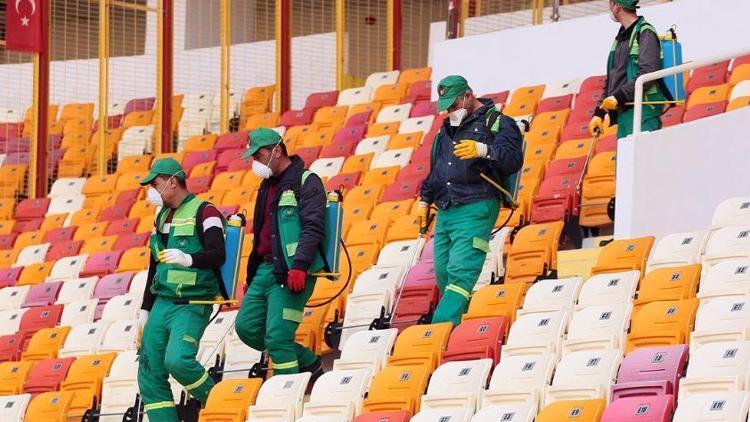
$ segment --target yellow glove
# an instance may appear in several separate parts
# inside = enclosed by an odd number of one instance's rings
[[[416,219],[419,226],[421,228],[425,227],[427,223],[428,214],[429,210],[429,204],[425,202],[420,201],[417,208],[416,215]]]
[[[479,142],[466,139],[460,142],[459,144],[454,147],[454,153],[458,158],[462,160],[466,160],[478,158],[485,158],[487,155],[488,149],[486,144]]]
[[[589,131],[592,136],[597,136],[597,134],[599,134],[603,133],[604,129],[604,123],[602,118],[597,116],[595,116],[590,120],[589,127]]]
[[[604,99],[599,107],[601,109],[608,112],[612,111],[617,109],[618,105],[617,99],[613,96],[609,96]]]

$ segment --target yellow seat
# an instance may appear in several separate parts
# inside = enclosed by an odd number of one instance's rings
[[[367,171],[363,176],[360,183],[362,186],[385,185],[395,182],[401,167],[397,165],[398,166],[385,167],[381,167]]]
[[[417,132],[396,134],[392,136],[388,142],[388,150],[407,148],[413,148],[414,151],[420,146],[423,135],[423,132],[419,131]]]
[[[108,374],[111,366],[118,353],[114,352],[94,355],[79,356],[71,365],[65,379],[60,385],[60,390],[75,393],[69,408],[69,415],[76,416],[83,415],[85,411],[91,407],[93,400],[101,401],[101,391],[103,380]]]
[[[736,98],[729,103],[726,110],[727,112],[735,110],[741,108],[750,106],[750,96],[746,96],[742,97]]]
[[[237,187],[227,191],[223,197],[220,203],[221,206],[241,205],[247,203],[252,202],[256,199],[257,193],[257,189],[253,189],[244,187]]]
[[[244,422],[247,417],[247,410],[249,406],[254,404],[263,380],[259,378],[252,378],[250,379],[227,379],[220,382],[215,385],[210,392],[205,407],[200,411],[199,422]]]
[[[482,318],[502,316],[507,318],[510,323],[515,320],[517,309],[522,307],[524,298],[529,285],[525,283],[512,283],[514,284],[490,285],[482,287],[473,294],[467,311],[463,316],[462,320],[482,319]],[[506,327],[511,327],[509,322]]]
[[[347,115],[349,110],[349,106],[328,106],[318,109],[315,113],[313,122],[317,124],[319,129],[333,129],[335,130],[341,128],[346,120]]]
[[[593,137],[588,139],[581,139],[564,142],[557,147],[554,158],[555,160],[568,159],[583,157],[593,152],[594,142]]]
[[[82,240],[86,241],[93,238],[103,236],[108,224],[107,222],[101,222],[99,223],[89,223],[79,226],[74,235],[74,241]]]
[[[412,413],[418,412],[420,403],[419,401],[426,388],[431,370],[427,365],[408,365],[404,366],[388,366],[378,373],[373,379],[368,395],[363,404],[362,412],[368,412],[408,411]]]
[[[210,176],[210,175],[214,174],[214,170],[216,165],[216,161],[211,161],[198,164],[191,169],[189,176],[189,178]]]
[[[41,263],[37,263],[25,266],[16,284],[17,286],[28,285],[33,285],[43,283],[50,274],[55,262],[45,262]]]
[[[247,90],[244,95],[241,106],[241,122],[244,123],[250,115],[268,112],[271,108],[275,91],[275,85],[271,85],[269,86],[254,87]]]
[[[563,227],[561,220],[553,223],[529,225],[522,228],[516,235],[507,259],[506,268],[505,283],[525,282],[529,283],[535,281],[539,276],[544,275],[549,271],[557,268],[556,260],[558,247]]]
[[[431,77],[432,71],[431,67],[424,67],[420,68],[403,69],[400,74],[398,80],[399,83],[403,83],[412,84],[416,82],[424,81],[428,81]]]
[[[213,134],[206,134],[202,135],[195,135],[190,137],[186,142],[183,149],[183,152],[196,152],[209,151],[213,149],[217,139],[217,135]]]
[[[641,272],[641,278],[643,277],[646,267],[646,261],[650,253],[654,240],[653,236],[638,238],[615,240],[605,246],[600,253],[596,266],[592,270],[592,274],[598,274],[637,270]]]
[[[154,115],[154,110],[147,110],[145,111],[136,111],[128,113],[123,119],[122,126],[123,128],[127,128],[137,126],[142,126],[149,125],[152,123]]]
[[[411,215],[406,215],[394,219],[393,222],[387,232],[385,243],[389,243],[404,240],[412,240],[418,237],[420,228],[415,216]]]
[[[362,172],[362,173],[368,171],[372,160],[374,159],[374,153],[370,153],[350,156],[345,161],[340,172],[342,174]]]
[[[216,191],[225,191],[236,187],[242,185],[243,177],[244,179],[246,171],[235,171],[233,172],[223,172],[218,174],[214,179],[211,185],[211,190]]]
[[[320,306],[312,308],[305,308],[302,321],[298,327],[295,336],[295,342],[308,348],[316,354],[321,354],[321,351],[326,347],[323,337],[323,330],[326,323],[334,320],[327,317],[330,309],[339,310],[339,315],[342,308],[341,302],[346,296],[346,291],[330,303]],[[329,300],[337,294],[341,289],[343,285],[340,281],[336,282],[326,279],[318,279],[316,286],[324,283],[334,285],[332,289],[337,289],[330,298],[322,299],[317,299],[319,303]]]
[[[701,272],[701,264],[691,264],[682,266],[659,268],[651,271],[645,275],[640,284],[638,296],[634,301],[634,309],[638,309],[648,303],[657,301],[678,300],[693,298],[695,297]]]
[[[84,208],[74,213],[71,217],[70,226],[74,226],[79,227],[88,224],[97,222],[100,209],[96,208]]]
[[[269,113],[264,113],[252,115],[247,119],[245,126],[245,130],[250,131],[254,130],[261,127],[271,128],[275,127],[279,125],[280,117],[278,113],[268,112]]]
[[[64,343],[71,327],[67,326],[61,326],[52,328],[44,328],[34,333],[29,342],[26,350],[21,357],[23,361],[38,361],[57,358],[58,352]]]
[[[558,256],[557,260],[558,266],[558,278],[564,278],[574,277],[576,276],[581,277],[585,280],[591,276],[591,270],[597,261],[601,248],[587,248],[585,249],[579,249],[562,251],[558,251]]]
[[[26,411],[24,420],[31,421],[60,422],[64,422],[68,420],[69,409],[74,399],[74,392],[68,391],[55,391],[42,393],[33,398],[30,402]],[[80,418],[84,414],[81,411],[81,415],[72,415]]]
[[[589,400],[561,400],[553,402],[542,409],[537,416],[535,422],[559,422],[564,421],[587,422],[599,422],[603,416],[606,405],[605,399],[591,399]]]
[[[116,272],[138,272],[148,269],[150,260],[150,249],[147,247],[138,247],[129,249],[123,253]]]
[[[328,129],[322,129],[305,133],[298,138],[295,144],[295,148],[308,148],[329,145],[332,141],[335,134],[335,130],[330,128]]]
[[[103,176],[95,176],[88,178],[82,189],[82,194],[88,198],[91,197],[97,197],[113,191],[115,190],[117,175],[105,175]]]
[[[369,244],[375,242],[380,247],[382,247],[387,232],[390,226],[390,219],[387,218],[379,220],[373,219],[364,220],[353,223],[347,233],[345,240],[345,245],[350,246],[360,244]]]
[[[386,122],[384,123],[377,123],[370,125],[367,131],[367,137],[375,137],[387,135],[393,136],[397,134],[401,122]]]
[[[452,323],[441,323],[422,325],[415,325],[405,328],[398,336],[395,343],[393,353],[388,359],[388,366],[410,366],[415,365],[426,366],[431,373],[437,366],[441,359],[442,353],[446,349],[452,328]]]
[[[729,84],[720,84],[722,85],[707,86],[698,88],[691,93],[687,101],[687,109],[697,105],[725,101],[729,98],[732,86]]]
[[[22,393],[24,386],[24,384],[30,373],[34,364],[32,361],[24,360],[25,361],[13,362],[6,362],[0,363],[0,396],[17,395]]]
[[[406,95],[409,87],[408,83],[397,83],[395,84],[387,84],[378,86],[375,90],[372,98],[373,102],[377,102],[381,108],[387,106],[400,104]]]
[[[626,355],[636,348],[684,344],[688,344],[690,339],[690,333],[693,329],[696,314],[699,303],[697,298],[679,300],[650,302],[642,306],[636,314],[632,317],[630,334],[627,343],[625,353]]]
[[[613,223],[608,214],[608,205],[610,201],[615,195],[616,151],[608,151],[597,154],[590,160],[588,169],[583,179],[579,220],[580,225],[586,227],[600,227]]]
[[[556,126],[547,127],[538,125],[532,127],[525,135],[525,139],[527,143],[527,150],[529,145],[533,145],[535,146],[547,144],[556,144],[559,142],[562,130],[560,127]]]
[[[407,199],[399,201],[390,201],[377,204],[374,208],[371,214],[371,219],[378,220],[388,219],[392,221],[400,217],[411,214],[411,209],[416,200],[413,199]]]

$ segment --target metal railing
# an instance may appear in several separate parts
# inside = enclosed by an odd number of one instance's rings
[[[750,49],[746,48],[739,50],[714,56],[701,60],[687,63],[677,66],[642,75],[636,79],[634,98],[635,98],[634,107],[633,135],[638,135],[641,131],[641,127],[644,87],[645,83],[692,70],[730,59],[750,54]]]

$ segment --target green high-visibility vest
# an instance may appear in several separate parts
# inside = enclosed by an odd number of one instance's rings
[[[287,190],[282,192],[279,200],[277,216],[277,222],[281,245],[285,261],[288,269],[291,269],[298,245],[301,232],[301,224],[299,214],[298,204],[294,190]],[[323,269],[325,265],[321,254],[317,253],[315,258],[308,270],[308,274],[312,274],[318,272]],[[302,186],[311,174],[310,170],[305,170],[301,176],[300,188]]]

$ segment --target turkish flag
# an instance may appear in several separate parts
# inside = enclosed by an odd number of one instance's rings
[[[45,47],[42,41],[42,33],[43,29],[41,8],[46,6],[47,0],[7,0],[6,21],[6,50],[38,53],[43,51]]]

